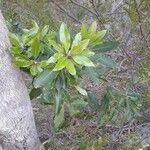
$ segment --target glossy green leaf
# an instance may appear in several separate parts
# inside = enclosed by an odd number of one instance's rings
[[[98,34],[99,33],[96,34],[95,32],[93,35],[93,32],[90,36],[89,34],[90,41],[90,45],[94,46],[98,44],[102,43],[102,40]]]
[[[117,65],[115,61],[114,61],[109,57],[105,55],[101,54],[97,54],[93,56],[92,59],[92,60],[100,63],[106,66],[107,67],[114,69],[117,68]]]
[[[60,94],[56,94],[55,97],[55,102],[56,108],[55,113],[58,114],[59,114],[62,107],[61,105],[62,103],[61,99],[61,95]]]
[[[12,46],[17,47],[21,47],[21,43],[20,42],[19,37],[12,33],[9,34],[10,41],[12,45]]]
[[[97,22],[95,20],[91,25],[89,29],[89,31],[93,33],[96,32],[97,28]]]
[[[66,59],[67,61],[66,57],[63,57],[59,59],[54,68],[53,71],[58,71],[63,69],[64,67],[65,69],[66,63]]]
[[[55,42],[56,41],[50,40],[49,39],[49,44],[57,51],[60,53],[64,53],[64,49],[63,48],[60,44]]]
[[[49,25],[45,25],[42,30],[41,33],[41,38],[44,38],[48,32],[49,28]]]
[[[88,36],[87,31],[87,26],[84,24],[82,24],[81,29],[81,36],[85,38],[84,39]]]
[[[43,60],[40,62],[40,66],[43,68],[46,68],[49,64],[48,60]]]
[[[31,43],[32,40],[36,35],[39,31],[39,27],[37,23],[34,21],[32,21],[32,23],[33,27],[29,30],[28,30],[22,35],[22,39],[25,44],[27,44]]]
[[[77,44],[79,45],[77,45],[73,47],[72,46],[71,52],[74,56],[75,55],[82,53],[84,49],[85,50],[86,49],[89,43],[89,40],[85,40],[81,41]]]
[[[16,57],[14,61],[13,62],[17,67],[21,67],[25,68],[30,66],[32,63],[30,60],[22,58],[23,57]]]
[[[86,67],[84,71],[85,74],[90,77],[90,78],[94,83],[98,85],[99,84],[100,84],[99,76],[100,74],[98,71],[98,69],[93,67]]]
[[[89,50],[84,50],[86,51],[83,51],[79,54],[81,55],[85,55],[83,56],[89,57],[93,56],[95,53]]]
[[[30,34],[27,36],[33,36],[37,34],[39,29],[39,27],[37,23],[33,20],[32,21],[32,26],[33,26],[29,31],[28,33]]]
[[[60,75],[58,77],[56,82],[55,83],[55,87],[59,93],[60,97],[62,95],[60,93],[62,92],[60,92],[63,87],[63,84],[65,84],[64,81],[64,77],[62,72],[60,72]]]
[[[34,76],[38,74],[38,72],[37,65],[32,65],[30,68],[30,72],[32,76]]]
[[[47,69],[45,70],[39,75],[35,78],[33,84],[35,88],[37,88],[45,86],[46,84],[50,84],[49,85],[56,79],[59,72],[54,72],[50,69]]]
[[[35,64],[30,67],[30,71],[31,75],[35,76],[44,70],[42,69],[40,64]]]
[[[74,39],[72,44],[72,48],[77,45],[78,45],[78,44],[81,40],[82,39],[81,34],[82,33],[78,33],[78,35],[77,33]]]
[[[51,86],[50,88],[49,84],[47,87],[47,85],[43,88],[42,89],[42,98],[43,98],[41,102],[44,104],[51,105],[49,104],[54,104],[54,101],[55,99],[53,95],[54,94],[52,88]]]
[[[110,42],[105,42],[96,46],[93,48],[91,49],[96,52],[101,52],[99,53],[103,52],[101,53],[106,52],[107,52],[117,48],[119,44],[119,42],[115,41],[108,41]]]
[[[66,24],[62,23],[60,29],[59,33],[60,39],[60,41],[64,47],[66,51],[67,52],[68,52],[70,45],[70,33],[69,32]]]
[[[35,58],[39,55],[40,51],[40,41],[38,37],[36,37],[33,41],[31,47],[32,52],[32,56]]]
[[[84,56],[74,56],[73,59],[76,63],[84,66],[95,66],[92,61],[88,58]]]
[[[61,53],[56,53],[48,59],[48,63],[53,63],[57,62],[57,60],[63,57],[63,54]]]
[[[106,30],[101,30],[103,31],[96,32],[97,25],[96,22],[93,22],[89,29],[87,29],[86,25],[82,25],[81,30],[81,34],[83,39],[89,39],[90,40],[89,44],[93,46],[98,44],[101,43],[102,43],[102,39],[103,39],[106,33]]]
[[[40,74],[43,70],[39,62],[37,65],[38,74],[39,72]]]
[[[10,50],[11,53],[14,54],[21,54],[22,52],[22,51],[21,47],[11,47]]]
[[[48,42],[52,40],[55,40],[56,36],[56,32],[51,31],[49,32],[48,33],[45,37],[46,41]]]
[[[34,29],[38,30],[39,28],[38,23],[37,25],[36,21],[32,20],[32,25]]]
[[[108,30],[101,30],[103,31],[99,31],[98,34],[100,40],[102,40],[104,37],[107,31]]]
[[[66,68],[71,75],[76,75],[76,70],[74,65],[72,61],[68,59],[67,58],[66,64]]]
[[[61,129],[64,125],[65,120],[64,115],[64,107],[62,107],[59,114],[55,115],[54,122],[55,129],[57,130]]]
[[[75,86],[76,90],[81,94],[85,96],[87,96],[87,94],[86,90],[85,90],[82,88],[78,86]]]

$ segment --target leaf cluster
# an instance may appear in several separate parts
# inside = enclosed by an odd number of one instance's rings
[[[38,97],[42,103],[47,104],[53,104],[55,112],[55,116],[54,121],[56,129],[60,129],[64,124],[65,119],[64,115],[65,107],[67,106],[71,115],[72,116],[80,114],[88,104],[88,100],[87,100],[89,96],[86,90],[82,88],[80,82],[83,76],[87,76],[97,84],[99,84],[101,67],[103,66],[114,69],[116,68],[116,63],[104,53],[114,49],[118,47],[118,42],[114,41],[107,41],[103,42],[103,40],[107,30],[97,31],[97,26],[96,22],[93,22],[89,29],[86,25],[82,25],[80,32],[72,35],[65,23],[62,23],[58,32],[51,31],[48,25],[47,25],[42,28],[39,27],[35,21],[33,21],[33,27],[30,29],[24,29],[22,35],[17,35],[10,32],[10,39],[12,46],[10,50],[14,57],[13,62],[16,66],[21,68],[29,72],[34,78],[33,83],[33,88],[30,94],[31,99]]]

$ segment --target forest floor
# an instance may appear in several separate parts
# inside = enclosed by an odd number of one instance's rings
[[[90,120],[87,119],[85,120],[77,118],[72,120],[70,120],[69,125],[61,131],[57,132],[54,131],[53,124],[53,112],[50,106],[44,106],[39,103],[40,102],[34,101],[33,104],[33,108],[35,116],[36,123],[39,136],[41,142],[44,142],[46,147],[50,147],[50,149],[48,150],[71,150],[86,149],[86,144],[84,143],[92,142],[92,140],[97,139],[100,135],[98,127],[96,122],[95,121],[90,119]],[[67,123],[69,121],[68,119]]]
[[[66,121],[65,126],[63,129],[58,132],[55,132],[54,127],[53,120],[54,114],[51,106],[47,105],[43,105],[37,100],[33,100],[32,103],[37,129],[41,142],[44,143],[45,147],[49,150],[90,150],[92,146],[96,146],[95,145],[98,140],[100,141],[100,137],[102,136],[102,133],[100,129],[97,121],[97,117],[96,113],[92,113],[88,108],[82,113],[80,117],[72,119],[66,111],[65,116]],[[96,95],[97,94],[99,93],[99,99],[103,95],[102,90],[101,90],[96,86],[92,85],[92,83],[88,82],[87,83],[89,84],[85,85],[86,89],[90,89],[90,91],[94,91]],[[95,147],[97,148],[93,150],[98,150],[102,149],[98,146]],[[106,147],[106,143],[102,143],[102,145]]]
[[[32,101],[33,110],[35,118],[36,125],[38,133],[41,143],[43,143],[45,150],[126,150],[126,144],[132,145],[128,150],[138,150],[139,144],[144,143],[150,142],[150,124],[149,120],[145,120],[141,125],[141,123],[130,126],[130,124],[126,124],[123,128],[116,128],[118,127],[109,124],[104,127],[106,128],[100,128],[98,122],[98,117],[96,113],[92,112],[88,108],[77,118],[71,118],[69,114],[66,110],[65,116],[66,122],[64,128],[58,132],[55,131],[54,126],[54,112],[50,105],[44,105],[39,102],[37,98]],[[95,85],[86,79],[84,87],[87,91],[94,92],[99,99],[102,99],[105,92],[105,87],[101,88]],[[23,72],[23,77],[25,81],[26,85],[30,91],[31,80],[30,76]],[[121,145],[125,145],[125,147],[120,147]],[[149,150],[148,148],[143,150]],[[131,147],[133,146],[136,148]]]
[[[117,134],[121,131],[123,131],[123,133],[119,135],[121,140],[122,139],[126,140],[125,139],[129,138],[130,141],[130,137],[128,137],[129,131],[132,135],[132,131],[134,133],[131,137],[135,134],[135,130],[138,131],[138,134],[140,138],[140,141],[134,135],[133,139],[138,142],[148,142],[150,141],[150,125],[148,122],[141,125],[139,123],[139,126],[135,128],[131,127],[131,130],[128,126],[122,130],[119,129],[108,125],[106,128],[105,134],[104,134],[102,129],[100,128],[97,122],[97,116],[94,114],[87,115],[85,114],[83,115],[84,119],[78,118],[70,119],[72,118],[67,117],[66,124],[65,128],[64,128],[58,132],[55,132],[53,122],[53,115],[54,117],[53,111],[51,107],[47,105],[47,106],[40,104],[37,100],[33,100],[32,103],[38,134],[40,139],[44,146],[46,150],[125,150],[125,148],[119,148],[119,144],[118,141],[111,141],[110,137],[115,135],[117,139]],[[128,149],[130,150],[134,150],[135,148],[134,149],[130,148]],[[150,148],[146,148],[148,149],[143,149],[146,150],[150,150]]]

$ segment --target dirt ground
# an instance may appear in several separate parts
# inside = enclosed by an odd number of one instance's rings
[[[45,144],[46,150],[49,146],[50,148],[47,150],[86,150],[88,149],[87,145],[92,146],[93,142],[97,141],[102,134],[100,131],[97,121],[97,115],[89,111],[88,109],[83,112],[82,116],[78,118],[71,119],[71,117],[66,112],[66,124],[64,129],[58,132],[55,132],[53,122],[53,118],[54,116],[53,111],[51,106],[47,105],[43,105],[37,100],[33,100],[32,103],[37,129],[41,142]],[[88,82],[88,85],[84,85],[87,90],[89,89],[96,92],[94,93],[96,94],[100,93],[100,89],[92,84]]]
[[[54,130],[53,125],[53,112],[50,106],[45,106],[40,104],[38,101],[35,100],[32,102],[34,114],[37,127],[37,132],[38,130],[39,137],[42,143],[44,142],[46,147],[50,147],[50,150],[60,150],[58,149],[67,150],[74,150],[81,149],[82,143],[83,141],[81,140],[93,140],[93,138],[98,138],[100,133],[99,133],[96,121],[88,120],[83,120],[78,118],[74,119],[70,119],[66,122],[68,122],[68,124],[65,129],[56,133]]]
[[[138,134],[139,141],[138,139],[136,143],[138,143],[142,141],[143,143],[148,142],[150,142],[150,124],[148,119],[144,124],[141,124],[131,127],[128,125],[121,129],[115,127],[111,125],[108,125],[105,129],[99,128],[99,126],[98,121],[97,123],[98,118],[96,114],[87,109],[83,113],[81,117],[75,118],[72,119],[69,115],[70,114],[65,114],[66,118],[66,123],[64,128],[58,132],[55,132],[53,121],[54,114],[53,113],[52,107],[48,105],[43,105],[36,99],[35,99],[30,102],[32,102],[33,110],[35,118],[36,125],[39,137],[44,146],[46,150],[124,150],[124,148],[118,148],[119,144],[118,142],[123,143],[125,142],[120,140],[122,140],[128,139],[126,140],[132,140],[131,139],[133,135],[129,136],[128,133],[132,133],[133,132],[136,126],[137,135],[132,139],[134,141],[136,140],[134,139]],[[101,100],[104,94],[105,88],[101,88],[97,86],[95,86],[92,82],[88,81],[88,83],[86,80],[84,87],[86,90],[94,92]],[[30,76],[25,73],[23,73],[23,77],[25,81],[27,88],[30,89],[31,81],[31,80]],[[132,148],[128,150],[137,150]],[[149,117],[146,118],[150,118],[148,114],[150,113],[146,113]],[[117,133],[119,136],[116,138]]]

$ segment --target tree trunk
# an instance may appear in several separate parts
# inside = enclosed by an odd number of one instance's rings
[[[8,50],[10,46],[7,29],[5,25],[3,17],[0,10],[0,150],[38,150],[39,148],[39,140],[37,134],[33,115],[32,108],[28,94],[27,89],[22,78],[20,71],[12,65],[10,56]]]

